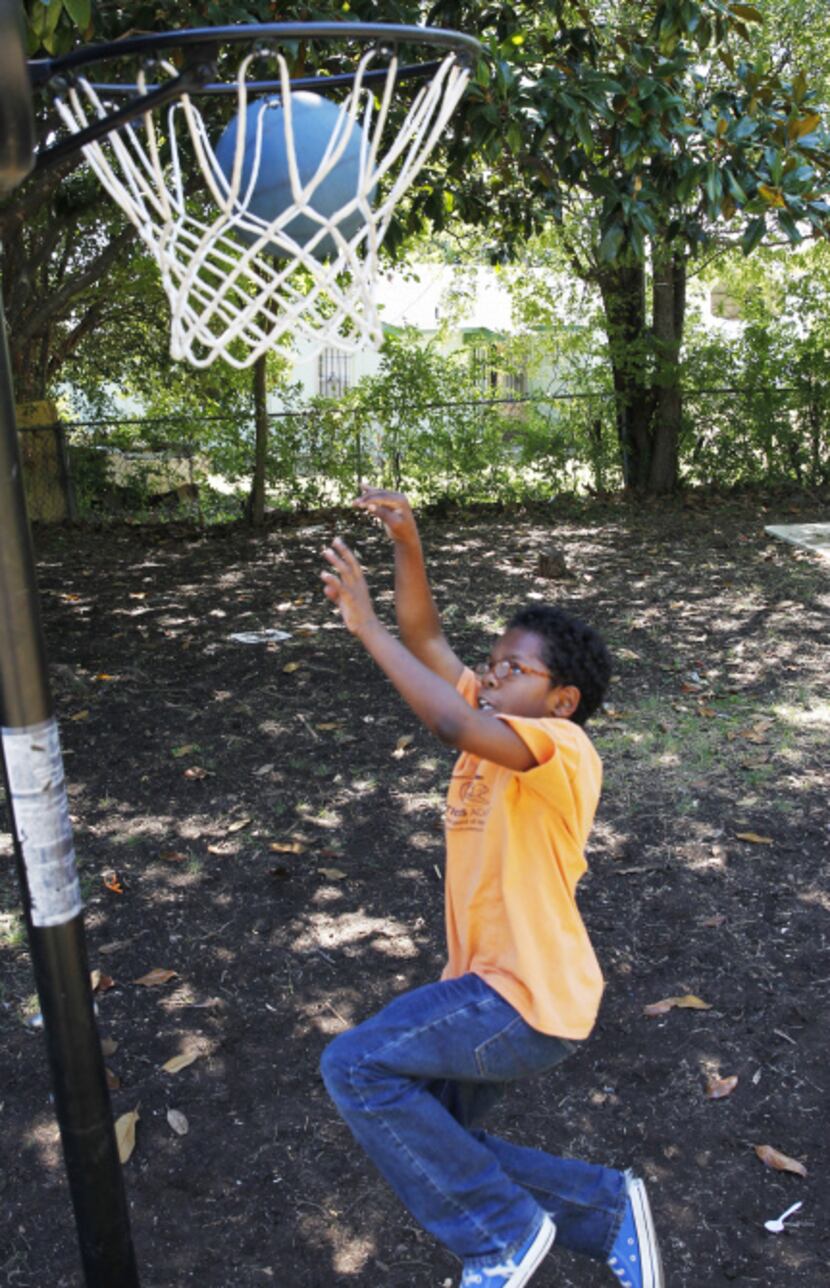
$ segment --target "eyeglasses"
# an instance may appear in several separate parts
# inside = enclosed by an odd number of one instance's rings
[[[510,677],[522,675],[532,675],[552,679],[550,672],[536,669],[512,659],[503,659],[495,663],[483,662],[475,666],[475,673],[482,678],[489,673],[496,679],[500,681]]]

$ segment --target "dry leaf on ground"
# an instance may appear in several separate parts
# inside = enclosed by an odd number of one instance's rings
[[[281,853],[301,854],[305,851],[306,847],[304,843],[297,841],[292,842],[271,842],[268,847],[272,852]]]
[[[132,981],[136,984],[148,987],[161,987],[179,974],[175,970],[160,968],[155,968],[143,976]]]
[[[338,868],[330,867],[321,867],[317,869],[318,873],[326,877],[331,880],[341,880],[346,879],[347,873]]]
[[[171,753],[173,757],[180,758],[191,754],[200,748],[198,743],[190,743],[172,749]]]
[[[728,1097],[736,1088],[739,1080],[737,1075],[723,1077],[713,1074],[708,1077],[706,1085],[706,1097],[710,1099],[720,1099]]]
[[[770,845],[774,844],[773,838],[760,835],[750,831],[746,832],[735,833],[737,839],[755,844],[766,845]]]
[[[662,1015],[675,1008],[684,1009],[693,1009],[706,1010],[711,1009],[711,1005],[694,995],[688,994],[686,995],[666,998],[644,1007],[644,1014],[649,1017],[656,1017]]]
[[[289,674],[296,672],[304,664],[300,661],[292,661],[283,666],[282,671]]]
[[[188,861],[189,855],[181,851],[169,850],[164,850],[159,853],[159,858],[164,861],[178,863]]]
[[[103,974],[100,970],[96,969],[90,972],[90,988],[93,993],[100,993],[110,990],[115,984],[114,979],[108,975]]]
[[[119,1048],[119,1042],[111,1037],[103,1037],[100,1042],[102,1053],[105,1057],[113,1056]]]
[[[163,1070],[169,1073],[176,1073],[187,1067],[204,1054],[203,1051],[197,1048],[191,1048],[178,1056],[174,1057],[169,1060],[162,1066]]]
[[[182,1136],[186,1135],[189,1130],[189,1124],[185,1114],[175,1108],[168,1109],[166,1116],[168,1123],[172,1129],[177,1135]]]
[[[139,1119],[138,1107],[135,1109],[119,1117],[115,1124],[115,1132],[119,1158],[122,1165],[128,1161],[135,1147],[136,1141],[136,1125]]]
[[[197,781],[205,779],[208,775],[208,771],[199,766],[191,766],[184,771],[185,778],[192,781]]]
[[[232,834],[240,831],[248,827],[252,821],[251,817],[244,817],[231,823],[227,829],[227,834]]]
[[[119,1077],[108,1068],[105,1067],[105,1079],[108,1090],[113,1091],[120,1089],[121,1083]]]
[[[796,1174],[806,1178],[807,1170],[804,1164],[799,1161],[789,1157],[769,1145],[759,1145],[754,1147],[757,1156],[767,1167]]]
[[[414,743],[414,735],[409,734],[401,736],[397,741],[396,747],[392,754],[394,758],[399,759],[403,757],[406,751]]]

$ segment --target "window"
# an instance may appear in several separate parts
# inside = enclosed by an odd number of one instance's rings
[[[332,347],[322,349],[318,359],[318,391],[320,395],[335,398],[342,396],[352,384],[352,363],[350,355]]]
[[[473,346],[471,356],[472,372],[477,386],[483,398],[517,401],[527,396],[527,374],[525,369],[507,369],[501,365],[501,356],[495,344]]]

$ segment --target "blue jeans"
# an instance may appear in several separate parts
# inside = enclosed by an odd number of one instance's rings
[[[354,1136],[415,1218],[466,1263],[484,1265],[509,1258],[539,1227],[547,1211],[556,1223],[558,1244],[600,1260],[608,1259],[626,1204],[624,1173],[595,1164],[557,1157],[538,1149],[513,1145],[473,1126],[498,1096],[502,1085],[552,1068],[574,1050],[576,1043],[537,1032],[480,977],[469,974],[406,992],[367,1021],[335,1038],[323,1053],[321,1068],[327,1089]]]

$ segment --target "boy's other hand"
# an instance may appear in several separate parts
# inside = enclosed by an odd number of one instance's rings
[[[375,488],[362,484],[360,496],[353,501],[353,506],[366,511],[379,519],[383,524],[387,535],[396,542],[405,542],[417,536],[417,526],[409,501],[405,494],[385,489]]]
[[[364,574],[356,557],[341,538],[335,537],[331,547],[324,549],[323,554],[333,571],[324,570],[321,574],[325,595],[339,610],[348,630],[358,636],[377,620]]]

